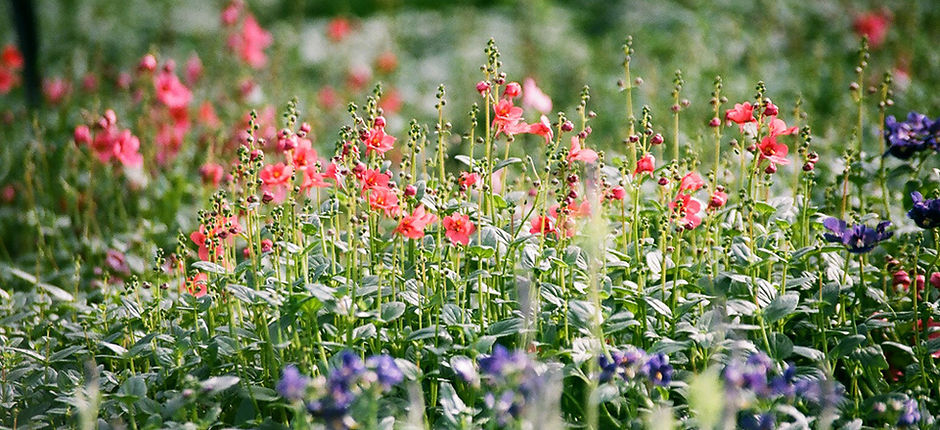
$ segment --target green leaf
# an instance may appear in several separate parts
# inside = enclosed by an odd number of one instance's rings
[[[510,319],[499,321],[489,326],[488,330],[488,334],[498,337],[510,336],[519,334],[524,329],[524,322],[522,318],[510,318]]]
[[[521,164],[522,160],[520,158],[512,157],[501,161],[494,166],[492,172],[494,173],[508,166],[515,164]]]
[[[201,386],[203,390],[211,394],[219,393],[235,385],[240,381],[239,377],[230,375],[225,375],[223,376],[212,377],[202,382]]]
[[[384,322],[390,322],[402,316],[405,312],[406,306],[403,302],[390,302],[386,303],[383,303],[381,309],[381,317]]]
[[[766,323],[773,323],[784,318],[794,312],[799,302],[799,295],[796,293],[785,293],[787,294],[777,296],[763,311],[763,316]]]
[[[672,318],[672,312],[668,305],[656,298],[651,296],[647,296],[643,298],[649,306],[657,313],[668,318]]]
[[[223,275],[227,274],[226,269],[218,264],[206,261],[199,261],[192,263],[191,267],[206,272],[210,273]]]
[[[353,338],[356,340],[363,340],[370,339],[376,335],[376,330],[375,326],[371,323],[365,325],[357,327],[353,330]]]

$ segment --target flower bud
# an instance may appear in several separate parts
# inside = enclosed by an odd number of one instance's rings
[[[658,184],[662,186],[664,186],[668,185],[669,182],[667,178],[666,177],[662,177],[658,180]]]
[[[88,144],[91,140],[91,133],[89,127],[85,125],[80,125],[75,128],[74,133],[74,140],[77,145]]]
[[[263,253],[267,253],[272,251],[273,247],[273,242],[269,239],[263,239],[261,242],[261,252]]]
[[[151,72],[155,70],[157,66],[157,61],[154,55],[150,54],[146,54],[141,60],[137,68],[141,71]]]
[[[417,190],[415,186],[410,184],[405,187],[404,191],[404,195],[407,197],[411,197],[415,195],[416,195]]]
[[[272,192],[268,191],[264,191],[262,197],[262,203],[266,204],[269,203],[274,200],[274,195]]]
[[[764,110],[764,115],[769,116],[777,116],[779,112],[779,111],[778,107],[771,102],[768,102]]]
[[[481,81],[476,84],[476,89],[481,95],[486,93],[489,91],[490,87],[491,86],[489,82],[485,81]]]
[[[562,124],[561,128],[563,132],[569,132],[573,130],[574,126],[572,122],[570,121],[566,121]]]
[[[715,117],[709,121],[709,126],[712,127],[719,127],[721,124],[721,122],[719,118]]]
[[[777,172],[777,168],[776,164],[769,164],[765,169],[765,173],[768,174],[773,174]]]
[[[384,128],[386,125],[386,120],[383,116],[379,116],[374,119],[374,126],[378,128]]]
[[[902,270],[897,270],[892,276],[892,285],[896,288],[900,286],[904,287],[906,289],[911,283],[911,279],[909,275],[906,271]]]
[[[516,82],[512,82],[507,84],[504,92],[504,96],[510,98],[514,98],[520,96],[522,91],[520,84]]]
[[[650,143],[653,145],[658,145],[663,143],[664,139],[662,135],[658,133],[653,136],[652,137]]]

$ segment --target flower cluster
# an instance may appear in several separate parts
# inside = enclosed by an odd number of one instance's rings
[[[330,424],[331,428],[349,428],[354,426],[349,415],[354,404],[367,393],[386,393],[404,380],[404,376],[392,357],[385,354],[371,356],[364,361],[354,352],[347,350],[341,353],[339,366],[332,369],[326,377],[321,376],[312,379],[302,374],[295,366],[289,365],[283,369],[282,376],[276,387],[279,394],[289,402],[303,402],[307,412],[316,418],[322,419]]]
[[[641,348],[629,347],[623,351],[613,350],[606,354],[601,355],[598,359],[600,371],[598,378],[601,383],[611,382],[616,375],[628,381],[639,375],[643,376],[653,385],[665,387],[669,385],[672,380],[674,369],[669,363],[668,356],[662,353],[648,354]]]
[[[257,69],[264,67],[267,62],[267,57],[264,51],[273,41],[271,34],[262,28],[258,23],[254,15],[247,11],[242,0],[234,0],[223,10],[221,18],[224,25],[233,29],[228,41],[229,48],[239,55],[242,61],[251,67]]]
[[[76,127],[74,131],[74,141],[78,146],[88,145],[97,158],[104,164],[114,160],[126,167],[133,168],[142,166],[142,157],[140,153],[140,140],[127,129],[121,129],[117,124],[117,117],[113,110],[108,109],[105,114],[90,126],[82,124]]]
[[[886,228],[892,223],[889,221],[880,222],[874,229],[863,224],[857,224],[850,226],[844,221],[836,218],[831,217],[824,220],[823,224],[830,232],[823,235],[827,242],[840,243],[846,247],[849,252],[857,254],[867,253],[873,249],[878,243],[887,239],[893,235],[893,231],[886,231]]]
[[[543,376],[536,371],[536,362],[522,350],[510,351],[502,345],[497,344],[493,348],[492,354],[478,357],[477,361],[479,373],[468,358],[454,358],[452,366],[456,374],[465,382],[476,385],[481,383],[486,387],[483,399],[485,405],[500,426],[504,426],[518,418],[530,408],[543,394],[545,383]]]
[[[2,53],[0,53],[0,94],[5,94],[12,90],[19,82],[18,72],[23,67],[24,61],[23,57],[16,47],[11,44],[7,44],[3,49]]]
[[[908,159],[917,153],[930,149],[937,150],[940,143],[940,119],[932,120],[925,115],[915,112],[910,112],[906,120],[898,122],[893,115],[885,118],[884,137],[888,146],[887,153],[901,159]]]
[[[921,193],[915,191],[911,193],[913,204],[912,208],[908,211],[908,216],[920,227],[924,229],[931,229],[940,227],[940,199],[925,199]]]

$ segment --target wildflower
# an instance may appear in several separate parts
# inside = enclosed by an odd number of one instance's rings
[[[197,54],[193,53],[186,62],[185,69],[186,78],[188,83],[193,84],[197,82],[201,77],[203,73],[203,64],[200,58]]]
[[[142,164],[142,156],[139,152],[140,143],[138,138],[131,134],[130,130],[124,130],[117,134],[116,138],[112,141],[114,157],[124,166],[133,168],[138,167]]]
[[[940,135],[940,121],[932,121],[925,115],[910,111],[905,121],[898,122],[893,115],[886,118],[884,136],[888,145],[888,153],[900,159],[908,159],[916,153],[932,147],[936,148],[938,143],[938,135]]]
[[[451,359],[451,366],[456,375],[465,382],[470,383],[478,383],[479,374],[473,364],[472,360],[466,357],[460,356],[456,356]]]
[[[360,181],[363,195],[368,191],[381,188],[389,188],[389,184],[391,177],[386,173],[381,172],[377,169],[366,169],[357,177]]]
[[[760,159],[769,161],[771,166],[776,166],[777,164],[784,165],[790,164],[786,156],[788,152],[788,148],[786,144],[778,143],[773,136],[768,136],[763,138],[758,148],[760,152]]]
[[[298,138],[296,146],[293,151],[292,156],[293,168],[300,170],[310,169],[319,157],[316,151],[312,146],[312,142],[308,139],[302,138]]]
[[[607,194],[607,198],[610,200],[622,200],[626,197],[626,192],[624,188],[620,186],[615,186],[610,189]]]
[[[267,239],[262,239],[260,248],[262,253],[267,253],[272,251],[273,249],[273,241],[270,239],[265,238]]]
[[[156,68],[158,64],[156,57],[152,54],[148,53],[142,57],[138,65],[138,70],[145,72],[153,72]]]
[[[524,107],[533,109],[544,114],[551,112],[553,106],[551,98],[547,95],[537,86],[533,78],[526,78],[523,83],[523,95],[522,106]]]
[[[494,117],[493,124],[496,129],[496,136],[502,133],[510,135],[515,134],[520,132],[518,125],[523,113],[523,109],[519,107],[514,106],[512,100],[508,99],[502,99],[494,105]]]
[[[200,167],[199,171],[202,178],[203,183],[210,184],[214,187],[217,187],[221,181],[224,175],[224,170],[223,166],[217,163],[206,163]]]
[[[929,281],[934,288],[936,288],[940,289],[940,272],[935,272],[931,274]]]
[[[651,153],[647,153],[637,161],[635,170],[633,174],[636,176],[643,173],[647,173],[652,174],[655,169],[655,157]]]
[[[395,231],[405,237],[412,239],[421,239],[424,235],[424,230],[428,224],[435,222],[437,218],[434,214],[426,213],[423,205],[419,205],[411,214],[403,217]]]
[[[165,67],[162,71],[154,76],[154,84],[157,99],[166,106],[171,109],[177,109],[184,108],[190,103],[192,96],[191,92],[178,78],[171,68]]]
[[[478,173],[472,172],[461,172],[459,179],[459,185],[465,189],[468,189],[479,182],[480,176]]]
[[[504,92],[504,97],[510,100],[519,96],[522,94],[522,89],[520,85],[516,82],[511,82],[506,85]]]
[[[747,123],[756,121],[753,115],[754,106],[751,105],[749,101],[742,104],[735,104],[734,108],[726,111],[725,116],[726,120],[734,122],[740,125]]]
[[[330,20],[327,25],[327,35],[333,42],[339,42],[346,38],[351,31],[351,22],[347,19],[342,17],[338,17]]]
[[[200,272],[193,276],[188,278],[185,283],[185,291],[189,294],[197,298],[200,298],[204,296],[208,293],[208,274]]]
[[[325,175],[317,171],[313,168],[307,168],[303,170],[303,181],[301,185],[301,190],[309,190],[313,188],[324,188],[329,187],[332,185],[325,181]]]
[[[470,235],[474,233],[476,229],[475,225],[470,220],[469,215],[458,214],[457,213],[444,217],[441,223],[446,230],[446,236],[452,243],[457,244],[468,245],[470,239]]]
[[[293,171],[293,167],[287,164],[279,162],[275,164],[270,164],[263,167],[259,174],[259,176],[266,191],[272,191],[275,195],[275,199],[279,200],[283,199],[285,191],[290,184]]]
[[[716,190],[711,196],[706,210],[714,210],[718,209],[722,207],[726,204],[728,197],[727,193],[721,190]]]
[[[273,39],[270,33],[260,27],[254,15],[248,14],[244,19],[241,30],[231,36],[228,43],[231,49],[237,52],[245,63],[253,68],[258,69],[265,66],[267,59],[264,50],[272,43]]]
[[[700,175],[696,172],[689,172],[681,179],[679,187],[679,193],[685,193],[690,194],[695,192],[705,186],[704,182]]]
[[[538,135],[544,138],[546,145],[550,143],[553,137],[553,131],[549,119],[545,115],[541,115],[539,122],[528,125],[525,131],[527,133]]]
[[[370,191],[369,198],[370,207],[374,210],[382,210],[388,216],[395,216],[400,210],[398,203],[399,201],[397,195],[389,188],[375,188]]]
[[[539,216],[530,220],[531,228],[528,233],[535,234],[541,234],[546,235],[550,233],[555,233],[555,228],[553,222],[550,217],[544,216]]]
[[[82,124],[77,126],[76,127],[73,134],[74,140],[77,145],[89,144],[91,141],[91,131],[87,125]]]
[[[71,90],[71,85],[69,81],[63,78],[58,77],[43,81],[43,92],[50,104],[58,104],[66,97]]]
[[[572,136],[570,150],[568,156],[568,162],[581,161],[588,163],[593,163],[598,159],[598,154],[593,150],[586,148],[582,148],[580,138],[577,136]]]
[[[878,243],[891,237],[893,232],[884,230],[891,224],[890,221],[884,221],[880,223],[873,229],[862,224],[854,225],[850,227],[842,220],[836,218],[830,217],[823,222],[824,226],[832,233],[825,233],[824,238],[829,242],[834,242],[841,243],[852,253],[866,253],[872,250]]]
[[[640,370],[647,376],[654,385],[663,386],[668,386],[671,381],[673,372],[673,367],[669,364],[668,356],[662,353],[658,353],[649,357]]]
[[[300,401],[304,398],[309,381],[309,378],[301,374],[295,365],[288,365],[283,369],[281,378],[277,384],[276,388],[279,394],[286,399],[292,402]]]
[[[912,399],[908,399],[903,405],[900,416],[898,418],[897,425],[900,427],[914,427],[921,421],[921,415],[919,410],[919,406],[916,400]]]
[[[11,44],[8,44],[4,46],[0,59],[3,65],[14,70],[22,68],[24,63],[24,59],[22,55],[15,45]]]
[[[921,193],[915,191],[910,194],[913,201],[913,206],[908,212],[908,216],[920,227],[924,229],[932,229],[940,226],[940,199],[924,199]]]
[[[482,95],[489,91],[491,85],[489,82],[485,81],[479,81],[476,85],[475,87],[478,92]]]
[[[396,138],[385,133],[383,128],[375,127],[377,128],[370,129],[365,136],[364,140],[367,149],[366,154],[370,153],[372,150],[382,154],[392,149]]]
[[[221,12],[221,20],[224,26],[230,26],[234,25],[237,21],[240,14],[244,6],[243,1],[239,0],[234,0]]]
[[[857,15],[853,22],[853,28],[856,34],[860,36],[864,36],[868,38],[870,46],[875,48],[881,45],[885,40],[890,22],[890,17],[882,12],[872,11]]]
[[[669,203],[669,208],[678,214],[677,224],[687,230],[691,230],[701,225],[701,218],[697,215],[701,210],[701,202],[691,197],[691,195],[680,191],[676,199]]]
[[[369,357],[366,361],[366,366],[374,370],[378,381],[382,388],[387,391],[404,380],[404,376],[392,357],[385,354]]]

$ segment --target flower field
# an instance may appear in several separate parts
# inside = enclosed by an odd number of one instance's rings
[[[940,101],[934,83],[940,74],[940,5],[930,1],[840,2],[597,2],[593,1],[327,2],[134,0],[127,2],[11,2],[0,7],[10,21],[0,35],[0,429],[283,429],[932,429],[940,427]]]

